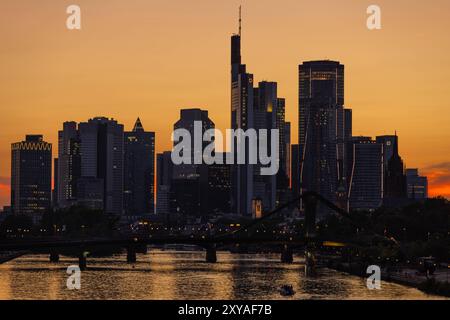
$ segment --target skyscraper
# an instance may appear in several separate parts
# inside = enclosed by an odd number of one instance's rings
[[[288,184],[290,187],[291,183],[291,161],[292,157],[291,152],[291,123],[289,122],[285,122],[285,135],[284,133],[285,139],[285,148],[286,152],[285,157],[285,164],[284,164],[286,172],[286,175],[288,179]]]
[[[234,34],[231,38],[231,129],[239,129],[246,130],[254,127],[254,111],[253,113],[254,104],[253,75],[246,72],[246,65],[241,63],[241,27],[239,27],[239,34]],[[232,197],[231,201],[232,211],[238,214],[250,216],[252,212],[253,184],[253,178],[254,170],[253,165],[248,162],[249,145],[245,141],[246,158],[245,164],[236,164],[232,166],[232,172],[231,176],[232,182]],[[236,158],[234,163],[237,163]]]
[[[289,201],[289,193],[287,192],[289,188],[289,179],[290,163],[288,159],[290,155],[290,123],[285,122],[286,114],[286,107],[284,98],[277,98],[277,103],[275,108],[276,112],[276,127],[275,129],[279,130],[279,153],[278,157],[279,163],[279,170],[276,176],[276,188],[277,192],[276,197],[276,207],[285,202]]]
[[[346,108],[344,110],[344,138],[347,139],[351,138],[353,134],[353,129],[352,131],[353,126],[352,122],[352,109]]]
[[[242,64],[241,53],[241,26],[239,26],[239,33],[231,36],[231,128],[235,130],[239,129],[246,131],[250,129],[261,130],[267,130],[269,147],[272,140],[271,129],[279,129],[279,137],[280,153],[276,155],[279,166],[286,176],[285,165],[280,163],[280,154],[285,162],[286,149],[284,144],[285,106],[285,100],[277,97],[277,83],[265,81],[259,83],[259,87],[254,87],[253,75],[247,72],[246,65]],[[231,204],[232,212],[242,215],[252,216],[254,200],[258,202],[258,207],[263,210],[262,214],[276,207],[277,191],[277,175],[267,176],[260,175],[261,164],[250,164],[249,157],[249,139],[244,139],[245,159],[245,164],[236,164],[236,155],[231,171],[231,181],[232,189]],[[237,146],[237,137],[232,144]],[[257,144],[260,148],[260,139]]]
[[[387,163],[387,166],[385,170],[385,197],[387,201],[392,202],[398,202],[398,200],[407,198],[407,189],[405,171],[405,167],[402,159],[399,154],[398,141],[397,135],[395,141],[394,139],[393,151],[391,156]]]
[[[352,137],[352,168],[348,194],[349,204],[349,208],[353,210],[372,210],[381,206],[383,199],[383,145],[374,141],[369,137]]]
[[[123,214],[123,176],[124,146],[124,129],[123,125],[114,120],[103,117],[97,117],[79,124],[79,136],[81,145],[80,149],[81,155],[81,176],[86,177],[100,179],[103,181],[104,190],[104,210],[106,213],[117,214]]]
[[[390,160],[394,153],[394,146],[398,143],[398,139],[397,135],[384,135],[382,136],[377,136],[376,139],[377,142],[383,145],[384,159],[384,169],[387,170],[389,160]]]
[[[344,106],[344,66],[338,62],[325,60],[327,61],[313,61],[305,62],[299,66],[299,140],[300,152],[303,153],[306,142],[308,125],[310,124],[310,118],[309,114],[311,110],[311,102],[316,100],[316,105],[318,100],[332,106]]]
[[[343,170],[343,184],[346,189],[345,192],[347,193],[349,186],[349,182],[351,178],[352,168],[352,163],[353,159],[352,158],[353,144],[352,140],[353,132],[352,109],[345,108],[344,111],[344,153],[343,151],[344,157],[342,162]]]
[[[216,153],[216,157],[224,158],[223,164],[214,164],[208,165],[208,183],[209,187],[208,192],[208,212],[213,213],[229,213],[231,209],[230,205],[231,195],[231,180],[230,178],[231,166],[225,163],[226,155],[225,153]]]
[[[279,159],[280,163],[279,166],[280,168],[278,172],[286,176],[288,171],[286,166],[287,164],[286,160],[288,151],[286,149],[287,138],[290,139],[290,137],[287,137],[286,116],[286,109],[285,111],[286,105],[284,98],[277,98],[277,102],[275,110],[276,110],[276,127],[279,131]]]
[[[253,109],[254,115],[254,125],[256,130],[267,130],[268,137],[267,141],[266,150],[270,150],[271,142],[273,138],[271,134],[271,129],[278,129],[284,133],[284,102],[277,98],[277,83],[264,81],[259,83],[258,87],[254,89],[254,105]],[[260,175],[262,164],[257,164],[253,166],[253,181],[252,200],[256,198],[261,200],[263,212],[268,212],[272,210],[276,207],[277,175]],[[280,140],[285,140],[280,131],[278,142],[281,150]],[[261,140],[258,140],[259,144],[259,148],[261,148]],[[280,158],[280,154],[277,154],[277,162]],[[283,128],[278,128],[277,125]]]
[[[190,156],[191,164],[185,164],[173,165],[173,172],[171,188],[172,200],[172,207],[171,211],[175,211],[191,215],[204,215],[208,213],[208,167],[205,163],[195,164],[195,153],[199,152],[203,155],[204,148],[211,143],[203,141],[202,137],[207,130],[214,129],[216,125],[208,118],[208,111],[199,109],[182,109],[180,112],[180,119],[174,125],[174,130],[181,129],[185,129],[190,133],[191,141],[191,152]],[[201,132],[196,132],[195,127],[196,122],[201,124]],[[202,145],[196,148],[196,141],[202,140]]]
[[[79,135],[76,122],[63,122],[63,129],[58,132],[58,167],[56,168],[57,174],[57,207],[62,208],[66,208],[74,205],[77,199],[77,185],[78,180],[81,176],[81,155]]]
[[[52,192],[52,207],[56,208],[58,204],[58,179],[59,181],[58,174],[58,165],[59,159],[57,158],[55,158],[53,164],[53,178],[54,184]]]
[[[291,147],[291,184],[292,196],[295,198],[299,196],[300,194],[300,162],[299,145],[297,144],[292,144]]]
[[[184,129],[188,131],[190,135],[191,139],[191,150],[190,159],[191,164],[185,165],[176,166],[175,170],[175,174],[181,175],[185,175],[184,170],[187,170],[186,174],[190,173],[191,168],[197,169],[197,166],[201,166],[195,164],[195,153],[200,152],[202,157],[204,148],[210,144],[210,142],[203,141],[203,134],[208,130],[216,128],[214,122],[209,118],[207,110],[203,110],[196,108],[189,109],[180,109],[180,119],[174,124],[173,129],[175,130],[180,129]],[[201,123],[201,131],[197,132],[195,130],[195,123]],[[195,147],[196,140],[202,141],[202,143],[198,151]],[[199,138],[198,135],[202,135]]]
[[[427,177],[419,175],[418,169],[406,169],[407,188],[408,198],[415,200],[423,200],[428,198],[428,181]]]
[[[151,132],[145,131],[139,118],[138,117],[132,131],[124,133],[124,213],[130,216],[154,213],[154,181],[155,159],[155,133]]]
[[[157,154],[157,191],[156,214],[163,214],[170,213],[170,192],[173,176],[173,164],[171,158],[171,151],[165,151],[167,152]]]
[[[80,177],[77,181],[76,205],[92,210],[104,210],[104,199],[105,201],[104,192],[104,180],[99,178],[93,177]]]
[[[300,192],[309,191],[315,191],[335,203],[337,189],[342,182],[344,171],[343,167],[344,155],[344,137],[345,131],[344,124],[345,120],[344,113],[344,66],[334,61],[309,61],[299,66],[299,141],[300,163]],[[329,211],[323,207],[319,207],[319,217]]]
[[[11,145],[12,156],[11,161],[11,203],[13,214],[29,215],[33,218],[40,219],[35,215],[40,215],[48,211],[51,206],[51,188],[52,166],[52,144],[44,141],[42,135],[27,135],[25,141],[18,142]]]

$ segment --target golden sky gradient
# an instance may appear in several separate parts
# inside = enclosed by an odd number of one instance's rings
[[[65,120],[83,121],[95,116],[115,117],[130,130],[138,115],[146,129],[157,132],[157,151],[169,149],[171,129],[182,107],[198,107],[210,110],[210,117],[220,130],[229,127],[230,91],[229,36],[237,30],[237,7],[243,4],[243,61],[258,80],[270,80],[279,82],[279,95],[286,97],[287,117],[293,124],[293,141],[297,142],[297,65],[305,60],[324,59],[338,60],[346,66],[346,106],[354,110],[354,135],[400,134],[400,152],[408,167],[418,167],[430,176],[431,195],[442,194],[450,197],[450,35],[449,0],[419,1],[397,0],[241,0],[76,0],[66,1],[44,0],[2,0],[0,7],[0,205],[9,204],[10,143],[22,140],[27,133],[42,133],[46,140],[54,143],[56,155],[57,131]],[[366,7],[376,3],[382,8],[382,31],[369,31],[366,27]],[[82,31],[66,30],[66,8],[71,4],[80,5],[82,12]]]

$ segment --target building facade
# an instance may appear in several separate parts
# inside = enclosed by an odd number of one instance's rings
[[[97,117],[79,124],[79,132],[81,160],[81,177],[86,177],[100,179],[103,181],[104,201],[104,212],[112,214],[121,215],[123,212],[123,194],[124,186],[123,181],[124,165],[124,127],[115,120],[102,117]]]
[[[11,206],[13,214],[24,215],[29,215],[33,218],[39,219],[39,216],[49,211],[51,207],[51,196],[52,160],[52,144],[44,141],[42,135],[27,135],[24,141],[13,143],[11,147],[12,156],[11,161]]]
[[[344,106],[344,66],[338,62],[325,60],[326,61],[308,61],[299,66],[299,141],[300,153],[304,152],[307,136],[307,128],[311,121],[310,112],[313,108],[311,101],[321,101],[327,105],[336,106]]]
[[[336,196],[339,186],[343,184],[344,174],[344,138],[345,134],[344,91],[344,66],[334,61],[309,61],[299,66],[299,138],[300,170],[300,192],[311,191],[317,192],[330,201],[336,202]],[[319,219],[330,211],[326,208],[319,205],[318,214]]]
[[[145,131],[139,118],[138,118],[132,131],[124,133],[124,211],[125,215],[133,216],[154,213],[154,196],[155,190],[154,186],[155,156],[155,133],[151,132]]]
[[[383,196],[383,185],[384,181],[383,176],[383,145],[374,141],[369,137],[353,137],[351,145],[352,149],[351,153],[352,157],[351,165],[352,165],[350,184],[348,193],[349,205],[349,210],[373,210],[382,206]]]
[[[254,215],[255,200],[263,214],[272,210],[276,207],[282,193],[280,188],[284,185],[283,190],[287,191],[289,185],[287,175],[286,161],[287,155],[285,130],[285,100],[277,95],[277,82],[262,81],[255,87],[253,74],[248,73],[246,65],[242,64],[241,53],[241,33],[231,36],[231,129],[246,131],[250,129],[259,130],[264,129],[268,132],[267,150],[270,150],[271,140],[276,138],[272,136],[271,129],[279,130],[278,141],[279,151],[276,156],[279,167],[278,173],[271,176],[260,175],[261,164],[250,164],[249,157],[250,150],[249,139],[244,139],[245,164],[238,164],[235,155],[234,164],[231,168],[231,212],[250,217]],[[232,145],[237,145],[237,139],[235,138]],[[258,140],[258,146],[261,147],[261,140]]]
[[[289,122],[285,122],[285,135],[284,133],[285,139],[285,148],[286,152],[285,159],[284,167],[285,165],[286,174],[288,181],[288,186],[291,186],[291,161],[292,157],[291,150],[291,123]]]
[[[241,62],[241,33],[231,36],[231,129],[239,129],[246,130],[255,128],[254,115],[254,98],[253,75],[246,72],[246,65]],[[245,151],[247,159],[244,164],[237,164],[237,159],[235,159],[231,174],[232,186],[231,206],[234,213],[241,215],[248,216],[252,216],[252,202],[254,186],[254,169],[252,164],[248,163],[249,145],[245,141]],[[237,140],[236,138],[233,145],[237,145]]]
[[[214,123],[208,116],[208,111],[197,109],[182,109],[180,112],[180,118],[174,125],[174,130],[183,129],[188,131],[191,138],[191,145],[190,164],[174,164],[172,169],[173,173],[171,185],[171,212],[178,212],[189,215],[196,215],[203,216],[208,214],[208,165],[203,162],[203,155],[204,149],[212,142],[206,142],[202,139],[206,131],[215,129]],[[200,163],[195,163],[196,158],[201,159]],[[201,145],[196,146],[197,141],[201,141]],[[196,124],[202,125],[196,128]]]
[[[81,155],[79,134],[76,122],[63,122],[63,129],[58,132],[58,167],[56,168],[57,176],[55,181],[56,193],[57,196],[56,207],[61,208],[67,208],[76,204],[77,198],[77,190],[78,180],[81,176]]]
[[[284,99],[279,99],[277,93],[277,83],[273,82],[263,81],[258,84],[258,87],[254,88],[254,105],[253,109],[254,115],[254,129],[258,130],[267,130],[267,139],[266,150],[270,150],[271,142],[276,137],[272,137],[271,129],[279,129],[278,143],[279,147],[279,152],[276,156],[280,166],[280,156],[283,149],[280,143],[284,143]],[[273,175],[260,175],[262,164],[253,165],[253,182],[252,199],[260,199],[263,212],[268,212],[272,210],[276,207],[277,191],[277,174]],[[262,140],[258,136],[258,147],[262,148]],[[252,203],[252,213],[254,212]]]
[[[156,214],[165,214],[170,213],[170,193],[173,176],[173,164],[171,158],[171,152],[167,151],[166,152],[157,154],[157,191]]]
[[[395,135],[385,135],[381,136],[377,136],[376,138],[376,142],[381,144],[383,145],[384,161],[384,169],[386,172],[388,165],[388,164],[394,153],[394,146],[399,143],[398,142],[398,137]]]
[[[392,154],[387,162],[387,166],[384,173],[385,182],[384,197],[387,202],[395,205],[396,202],[400,203],[404,202],[401,200],[407,198],[407,188],[404,162],[399,154],[398,139],[397,136],[394,140]]]
[[[428,181],[427,177],[419,175],[419,169],[406,169],[407,191],[408,198],[414,200],[423,200],[428,198]]]

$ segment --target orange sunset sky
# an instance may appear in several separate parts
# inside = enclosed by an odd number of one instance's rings
[[[171,129],[182,107],[199,107],[209,110],[211,118],[222,131],[229,126],[230,94],[229,36],[237,30],[238,5],[243,5],[243,61],[258,80],[278,81],[280,95],[287,99],[287,119],[293,123],[292,140],[297,142],[298,84],[298,64],[305,60],[322,59],[338,60],[346,66],[346,106],[353,109],[354,135],[370,135],[393,134],[396,129],[400,137],[400,152],[408,167],[417,167],[430,178],[430,195],[450,196],[450,34],[450,2],[446,0],[421,1],[401,0],[187,0],[1,0],[0,6],[0,205],[9,205],[10,143],[24,139],[25,134],[43,134],[45,139],[54,144],[54,156],[57,152],[57,131],[65,120],[83,121],[95,116],[114,117],[130,129],[139,115],[146,130],[156,131],[158,152],[169,149]],[[382,31],[369,31],[366,27],[366,7],[376,3],[382,8]],[[71,4],[80,5],[82,12],[82,31],[66,30],[66,8]]]

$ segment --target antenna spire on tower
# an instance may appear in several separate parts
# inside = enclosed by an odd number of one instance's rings
[[[241,10],[241,6],[239,6],[239,36],[241,36],[242,26],[242,21]]]

